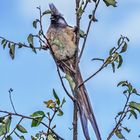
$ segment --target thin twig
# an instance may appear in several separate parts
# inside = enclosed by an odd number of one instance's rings
[[[14,112],[16,113],[16,110],[12,99],[12,95],[11,95],[13,91],[13,89],[11,87],[8,92],[9,92],[9,96],[10,102],[12,106]]]
[[[94,10],[92,11],[92,15],[90,21],[89,21],[87,29],[85,38],[84,39],[84,40],[81,51],[79,57],[79,62],[81,58],[84,50],[85,48],[85,46],[87,39],[90,29],[91,25],[93,21],[94,18],[95,20],[95,14],[99,4],[100,0],[96,0],[98,1],[96,2]]]
[[[127,98],[126,102],[123,109],[122,114],[121,114],[119,119],[112,131],[110,133],[108,137],[107,136],[107,140],[110,140],[114,133],[116,129],[120,126],[122,121],[123,121],[126,116],[126,114],[127,114],[129,109],[128,104],[131,94],[130,92]]]
[[[22,43],[17,43],[4,38],[5,37],[1,37],[0,35],[0,39],[5,40],[10,43],[12,43],[16,45],[20,45]],[[22,44],[23,47],[27,48],[31,48],[31,47],[25,44]]]
[[[53,119],[55,116],[57,111],[55,107],[55,110],[52,111],[54,111],[52,117],[47,119],[49,119],[49,121],[48,128],[49,126],[47,133],[48,135],[49,133],[50,128],[49,130],[50,127],[51,129],[51,124]]]
[[[101,67],[94,73],[81,83],[78,85],[78,89],[79,88],[92,78],[97,74],[103,69],[107,66],[106,63],[103,63]]]
[[[26,119],[38,121],[37,119],[29,116],[21,115],[23,114],[14,113],[2,110],[0,110],[1,114],[2,113],[8,114],[12,116],[13,114],[13,116],[17,116],[23,118],[24,119],[25,118]],[[54,134],[58,137],[59,137],[60,140],[65,140],[60,136],[52,129],[48,127],[49,126],[44,123],[45,122],[40,122],[40,124],[41,124],[47,128],[49,128],[52,132]]]

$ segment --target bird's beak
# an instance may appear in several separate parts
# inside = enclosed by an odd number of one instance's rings
[[[61,14],[57,9],[53,3],[49,4],[49,5],[52,15],[61,15]]]

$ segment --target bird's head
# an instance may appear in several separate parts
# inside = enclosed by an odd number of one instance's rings
[[[49,4],[49,5],[51,12],[51,19],[50,17],[51,21],[51,25],[55,26],[59,26],[58,27],[60,26],[63,27],[67,26],[67,23],[60,12],[59,12],[53,3]]]

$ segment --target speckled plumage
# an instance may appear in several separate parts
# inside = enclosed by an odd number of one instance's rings
[[[66,60],[71,58],[74,57],[77,48],[75,42],[75,36],[74,29],[68,26],[64,27],[60,27],[59,29],[59,27],[55,28],[54,26],[50,26],[50,27],[47,32],[47,38],[50,43],[52,50],[56,59],[59,60]]]

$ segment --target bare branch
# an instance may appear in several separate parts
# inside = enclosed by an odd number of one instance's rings
[[[16,113],[16,110],[14,104],[12,100],[12,96],[11,95],[13,91],[13,89],[11,87],[8,92],[9,92],[9,96],[10,102],[15,113]]]
[[[92,11],[92,15],[89,22],[87,29],[85,38],[84,39],[84,40],[81,51],[79,57],[79,62],[81,58],[84,50],[85,48],[85,46],[87,39],[90,29],[91,25],[94,20],[96,21],[95,18],[96,20],[95,15],[96,11],[100,2],[100,0],[96,0],[98,1],[96,2],[94,10]]]
[[[104,62],[100,68],[94,73],[81,83],[78,85],[78,89],[79,88],[88,81],[96,75],[104,68],[107,66],[106,62]]]

